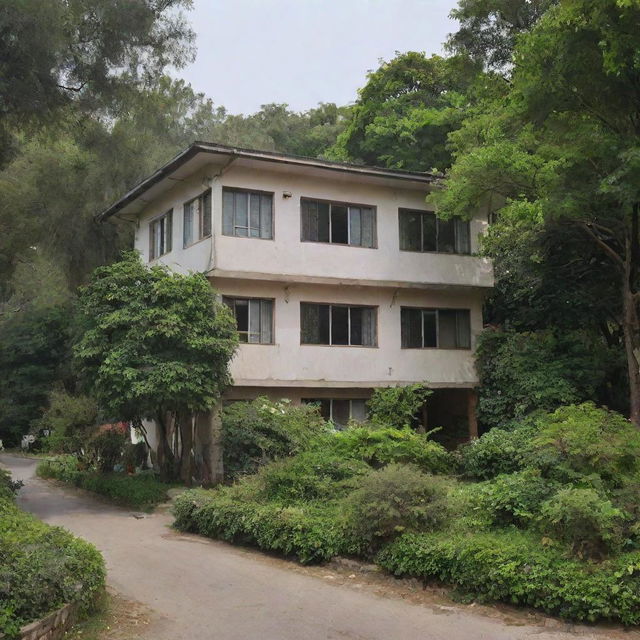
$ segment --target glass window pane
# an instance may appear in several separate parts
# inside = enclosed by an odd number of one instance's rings
[[[400,250],[421,251],[421,231],[420,227],[421,217],[419,213],[401,211],[399,214],[400,236]]]
[[[437,222],[435,214],[431,213],[424,213],[422,216],[422,251],[432,251],[434,252],[438,250],[437,237]]]
[[[251,299],[249,302],[249,343],[260,343],[261,311],[261,301],[257,299]]]
[[[348,244],[348,216],[347,207],[340,205],[331,205],[331,243]]]
[[[316,240],[320,242],[330,242],[330,207],[329,203],[323,202],[317,202],[317,236]]]
[[[349,308],[345,306],[331,306],[331,344],[336,345],[349,345]]]
[[[350,413],[350,400],[334,399],[332,401],[332,421],[338,426],[343,427],[348,424]]]
[[[362,346],[377,346],[377,308],[367,307],[369,308],[362,308]]]
[[[186,247],[193,243],[193,209],[191,203],[184,203],[183,220],[183,246]]]
[[[234,235],[234,195],[233,191],[225,190],[223,192],[223,226],[222,233],[225,235]]]
[[[420,309],[401,308],[401,343],[403,348],[420,348],[423,346],[422,339],[422,314]]]
[[[354,345],[363,345],[363,308],[359,307],[352,307],[349,309],[350,315],[350,340],[349,344]]]
[[[249,329],[249,301],[245,299],[234,299],[234,310],[238,331],[247,333]]]
[[[207,237],[211,235],[212,221],[212,195],[210,189],[202,197],[203,201],[202,210],[202,236]]]
[[[249,206],[249,235],[252,237],[260,237],[260,197],[255,194],[248,194]]]
[[[361,245],[361,212],[360,208],[354,207],[349,207],[349,244],[359,246]]]
[[[361,246],[372,248],[375,244],[375,219],[374,210],[370,208],[363,208],[361,211]]]
[[[301,205],[301,239],[304,241],[317,241],[317,203],[306,200],[302,200]]]
[[[359,422],[365,422],[367,417],[366,407],[365,400],[355,399],[351,401],[351,412],[350,416],[352,420]]]
[[[172,224],[173,211],[171,211],[163,217],[163,221],[164,241],[163,253],[169,253],[172,249],[172,239],[173,235]]]
[[[310,303],[301,303],[301,344],[329,344],[329,305],[322,305]]]
[[[456,318],[457,314],[455,310],[438,310],[438,348],[456,348],[457,340]]]
[[[459,348],[471,348],[470,314],[469,310],[459,310],[456,312],[457,318],[457,333],[456,346]]]
[[[455,242],[454,219],[444,220],[438,219],[437,223],[438,229],[438,236],[437,251],[443,253],[455,253]]]
[[[470,226],[469,221],[455,219],[454,223],[455,225],[455,252],[461,254],[470,254]]]
[[[423,347],[432,347],[434,348],[438,346],[437,315],[437,312],[434,310],[423,310]]]
[[[273,199],[271,194],[261,194],[260,199],[260,237],[266,239],[273,239],[273,212],[272,207]]]
[[[236,235],[238,235],[238,228],[245,228],[245,231],[241,235],[247,236],[248,218],[248,193],[236,192],[234,195],[234,224],[236,231]]]
[[[270,300],[261,300],[260,323],[260,343],[269,344],[273,342],[273,302]]]

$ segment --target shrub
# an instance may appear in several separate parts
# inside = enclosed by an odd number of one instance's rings
[[[414,464],[425,472],[436,473],[448,473],[454,468],[453,456],[440,445],[430,440],[427,434],[416,433],[410,429],[394,429],[390,428],[372,429],[365,427],[352,427],[334,435],[331,439],[321,442],[322,447],[331,447],[339,456],[361,459],[376,468],[392,463],[401,463]]]
[[[541,506],[540,527],[544,534],[570,545],[573,552],[581,556],[598,557],[609,551],[617,549],[621,543],[625,515],[608,500],[603,498],[594,489],[569,487],[561,490]]]
[[[276,503],[258,504],[237,499],[237,487],[225,487],[214,491],[196,490],[188,491],[178,496],[173,508],[175,519],[174,526],[181,530],[195,532],[206,536],[243,544],[253,545],[268,551],[276,551],[287,556],[295,556],[302,564],[325,561],[339,554],[351,554],[360,551],[359,542],[349,537],[345,520],[335,506],[320,506],[304,504],[284,507]]]
[[[423,384],[418,383],[411,385],[375,389],[367,405],[371,424],[398,429],[410,428],[415,425],[420,411],[428,398],[433,392]]]
[[[87,444],[88,456],[99,471],[105,472],[112,472],[116,464],[122,461],[124,451],[127,440],[125,434],[118,430],[114,429],[109,429],[99,433],[89,440]]]
[[[548,475],[564,482],[573,482],[589,476],[599,476],[608,487],[621,486],[628,477],[637,475],[640,470],[640,431],[624,417],[614,412],[598,408],[592,403],[563,407],[538,419],[537,424],[538,433],[533,440],[529,463],[540,467]]]
[[[80,478],[82,473],[79,467],[79,461],[74,455],[63,455],[52,458],[47,458],[39,462],[36,471],[37,475],[44,478],[54,478],[73,485],[79,486]]]
[[[526,455],[535,432],[534,426],[527,422],[516,426],[511,430],[493,428],[479,438],[459,447],[459,451],[463,474],[470,478],[486,480],[501,474],[508,474],[522,469],[526,464]]]
[[[472,506],[478,511],[493,525],[502,526],[514,525],[521,526],[527,526],[534,522],[540,511],[542,503],[557,489],[557,485],[542,478],[536,470],[529,469],[511,474],[502,474],[492,480],[473,486],[473,493]]]
[[[356,535],[366,541],[372,550],[406,530],[430,530],[436,528],[447,518],[447,489],[443,479],[422,473],[416,466],[401,464],[391,464],[380,470],[373,470],[360,479],[360,487],[348,496],[346,503],[350,524]]]
[[[628,553],[596,565],[592,563],[567,558],[559,549],[541,546],[538,539],[530,534],[513,530],[509,532],[495,532],[453,535],[449,532],[439,532],[428,534],[405,534],[382,550],[375,561],[396,575],[417,577],[425,580],[436,579],[449,583],[483,600],[498,600],[539,608],[548,613],[576,620],[595,621],[599,619],[614,620],[631,625],[640,623],[640,553]]]
[[[22,625],[39,618],[67,602],[79,601],[84,612],[90,609],[96,596],[104,588],[105,574],[104,564],[100,554],[91,544],[76,538],[62,528],[49,526],[17,508],[10,500],[0,499],[0,604],[0,634],[4,634],[13,639]]]
[[[328,430],[316,407],[311,405],[293,406],[288,401],[272,402],[263,396],[251,402],[235,402],[225,407],[222,416],[224,468],[226,476],[230,479],[235,479],[243,475],[255,473],[259,467],[272,460],[290,456],[302,451],[313,438]]]

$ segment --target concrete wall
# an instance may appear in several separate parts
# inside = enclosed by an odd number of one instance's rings
[[[223,295],[271,298],[275,300],[273,345],[241,344],[231,364],[235,385],[246,386],[364,387],[386,386],[417,381],[427,381],[436,386],[473,386],[477,381],[472,349],[401,349],[400,306],[416,306],[471,309],[472,348],[478,333],[482,330],[481,297],[479,293],[457,293],[453,291],[332,286],[303,284],[284,284],[226,279],[213,279],[214,287]],[[300,305],[301,301],[372,305],[378,307],[378,347],[300,345]]]
[[[409,188],[400,181],[394,186],[374,184],[333,172],[327,177],[310,176],[264,169],[260,171],[231,166],[227,172],[216,178],[214,169],[203,170],[180,182],[169,192],[149,205],[142,214],[136,237],[136,247],[148,262],[150,220],[173,207],[173,252],[157,260],[181,271],[207,271],[214,268],[214,274],[277,274],[281,276],[423,284],[491,287],[493,283],[492,267],[489,260],[469,256],[399,251],[398,208],[427,209],[424,189]],[[377,208],[377,249],[324,243],[301,242],[300,197],[359,203]],[[274,240],[222,236],[222,190],[224,186],[262,190],[274,193]],[[213,236],[186,249],[182,248],[182,206],[185,201],[195,196],[212,186]],[[487,224],[479,217],[471,222],[472,253],[478,249],[478,237]],[[282,196],[287,191],[291,197]]]

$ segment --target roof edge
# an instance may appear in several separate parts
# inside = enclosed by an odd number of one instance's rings
[[[177,155],[151,175],[140,182],[116,202],[106,209],[94,215],[94,219],[100,223],[115,214],[131,202],[135,200],[186,162],[199,153],[213,153],[224,154],[237,158],[243,158],[273,162],[345,172],[360,175],[396,179],[433,184],[438,181],[438,176],[427,172],[408,171],[399,169],[392,169],[324,160],[291,154],[285,154],[277,152],[248,149],[239,147],[201,141],[194,141],[189,147]]]

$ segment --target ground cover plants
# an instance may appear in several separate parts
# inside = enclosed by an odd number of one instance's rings
[[[452,585],[463,597],[528,605],[575,621],[616,620],[630,625],[640,623],[640,436],[634,426],[620,415],[586,402],[531,416],[491,432],[451,453],[410,427],[386,427],[375,417],[366,425],[352,425],[342,432],[320,427],[296,452],[261,462],[256,471],[215,490],[195,490],[181,494],[174,505],[176,528],[276,552],[305,563],[325,561],[336,555],[349,555],[376,562],[394,574]]]
[[[27,623],[40,618],[68,602],[75,601],[80,603],[82,612],[89,612],[104,587],[105,571],[103,560],[99,552],[90,544],[75,537],[61,528],[50,526],[21,510],[15,504],[14,491],[17,487],[6,472],[0,470],[0,635],[10,640],[17,637],[20,627]]]

